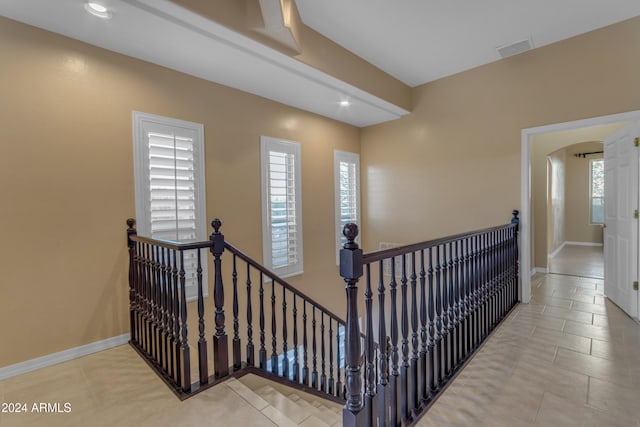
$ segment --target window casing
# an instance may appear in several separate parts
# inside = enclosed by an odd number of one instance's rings
[[[335,150],[334,153],[334,172],[335,206],[336,246],[336,260],[339,264],[339,252],[347,241],[342,232],[345,224],[352,222],[361,227],[360,218],[360,171],[359,154]],[[359,236],[357,240],[359,243]]]
[[[133,111],[134,139],[134,166],[137,230],[139,235],[151,238],[181,243],[207,240],[204,162],[204,125]],[[197,295],[197,253],[195,249],[184,253],[187,299],[194,299]],[[207,296],[207,254],[204,249],[201,255],[203,274],[203,294]]]
[[[590,161],[590,218],[591,224],[604,224],[604,159],[594,159]]]
[[[266,266],[282,278],[303,273],[302,207],[301,198],[301,177],[300,144],[296,142],[282,140],[263,136],[261,140],[262,203],[263,233],[263,261]]]

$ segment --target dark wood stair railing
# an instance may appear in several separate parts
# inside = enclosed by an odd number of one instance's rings
[[[283,382],[340,402],[344,402],[344,385],[341,379],[344,372],[344,353],[345,321],[325,307],[298,290],[227,241],[220,230],[222,223],[217,219],[212,222],[213,232],[207,242],[179,243],[137,236],[134,219],[129,219],[127,233],[130,265],[129,284],[131,344],[182,400],[229,377],[251,372]],[[204,273],[207,250],[211,252],[213,259],[213,301],[204,302],[209,284]],[[215,328],[209,349],[206,324]],[[225,291],[231,295],[231,313],[227,313],[229,301],[225,301]],[[197,290],[190,298],[186,290],[191,285]],[[191,310],[197,311],[197,321],[188,315]],[[258,343],[254,343],[254,327],[259,328],[257,335]],[[258,314],[258,324],[254,326],[254,313]],[[197,351],[197,356],[192,360],[192,351]],[[192,376],[197,374],[198,379],[192,382]],[[213,314],[206,315],[207,310],[213,310]],[[198,344],[191,349],[190,342]]]
[[[340,254],[340,273],[346,283],[347,310],[346,367],[346,404],[343,411],[343,425],[352,427],[414,425],[478,349],[486,338],[518,302],[518,211],[513,211],[512,223],[425,242],[363,254],[355,241],[359,231],[355,224],[346,224],[343,233],[348,240]],[[365,283],[364,299],[365,341],[364,359],[360,357],[362,352],[360,334],[358,315],[358,281],[363,275]],[[376,355],[371,353],[371,344],[386,343]],[[371,283],[378,283],[377,307],[374,300]],[[373,373],[377,361],[379,376]],[[391,296],[387,300],[385,282]]]
[[[512,223],[425,242],[364,254],[355,241],[359,230],[355,224],[347,224],[343,231],[348,240],[340,254],[340,273],[346,284],[347,310],[346,322],[225,240],[219,219],[212,221],[213,231],[208,242],[178,243],[137,236],[134,219],[128,219],[129,285],[131,345],[182,400],[229,377],[255,373],[335,401],[346,402],[343,412],[343,425],[348,426],[397,426],[416,422],[518,301],[518,211],[514,211]],[[213,255],[213,301],[205,305],[207,251]],[[364,276],[364,334],[360,330],[360,317],[358,313],[358,282]],[[206,307],[213,312],[212,355],[208,354]],[[228,320],[225,311],[225,290],[232,294],[232,318]],[[198,377],[193,383],[190,339],[198,345],[193,374]],[[197,328],[189,333],[189,307],[197,313]],[[187,286],[196,287],[191,301],[186,291]],[[226,326],[233,328],[230,347]]]

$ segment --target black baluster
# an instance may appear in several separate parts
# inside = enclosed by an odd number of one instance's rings
[[[207,346],[205,335],[204,310],[203,279],[201,257],[201,253],[200,249],[196,249],[197,255],[197,276],[198,298],[198,315],[199,335],[198,346],[199,368],[200,384],[208,384]]]
[[[182,376],[180,367],[182,366],[182,357],[180,351],[180,309],[179,290],[180,286],[178,265],[177,258],[177,251],[172,249],[172,254],[173,268],[172,272],[173,280],[174,325],[175,367],[175,379],[177,384],[180,385],[182,380]]]
[[[297,300],[295,292],[293,295],[293,350],[294,354],[293,371],[293,381],[297,383],[300,380],[299,375],[299,368],[300,370],[299,362],[298,339],[297,309]]]
[[[465,307],[467,319],[467,327],[466,331],[467,337],[466,352],[468,357],[471,354],[473,346],[472,336],[473,334],[472,315],[472,289],[474,277],[473,274],[473,238],[471,237],[466,240],[466,254],[465,258],[466,268],[466,296]]]
[[[443,338],[442,342],[443,352],[443,368],[442,379],[444,380],[448,377],[450,372],[449,355],[450,344],[449,323],[449,304],[448,279],[447,244],[444,242],[442,249],[442,262],[441,267],[442,281],[441,285],[442,289],[442,334]]]
[[[321,329],[320,327],[321,335],[321,367],[320,386],[320,390],[324,392],[326,391],[326,382],[325,355],[325,332],[324,313],[325,312],[321,311]]]
[[[169,338],[171,331],[169,323],[169,310],[171,298],[170,277],[170,262],[168,256],[168,249],[162,248],[162,274],[163,278],[162,282],[163,284],[162,292],[164,296],[163,299],[163,322],[162,320],[163,328],[162,347],[165,355],[163,367],[165,372],[169,372],[170,366],[172,359],[169,344]]]
[[[457,309],[456,280],[454,249],[455,242],[453,241],[449,243],[449,262],[448,267],[449,275],[449,326],[450,348],[449,354],[450,360],[449,359],[450,372],[452,375],[457,364],[456,358],[457,350],[457,344],[456,324],[457,320],[455,314]]]
[[[157,247],[151,244],[150,249],[150,282],[149,280],[150,288],[150,316],[149,314],[150,322],[150,352],[152,359],[154,359],[156,363],[158,362],[157,341],[157,310],[156,306],[157,292],[157,266],[156,257]]]
[[[453,246],[453,242],[449,242],[449,257],[447,266],[448,270],[448,329],[449,345],[448,352],[449,358],[447,362],[448,370],[448,375],[452,375],[455,369],[455,355],[456,351],[455,344],[456,340],[455,329],[455,285],[454,280],[455,274],[454,269]]]
[[[399,358],[398,343],[398,330],[397,307],[397,284],[395,280],[396,275],[395,270],[395,257],[391,257],[391,280],[390,285],[391,307],[391,322],[390,326],[391,344],[391,364],[390,383],[391,387],[390,400],[390,413],[389,411],[390,424],[394,426],[400,424],[400,412],[398,407],[399,395],[398,385],[400,373],[398,367]]]
[[[478,234],[478,252],[477,267],[478,271],[477,288],[477,305],[478,319],[477,317],[478,327],[476,341],[476,346],[479,346],[482,340],[483,322],[483,309],[482,305],[483,299],[483,295],[484,273],[483,269],[484,263],[484,253],[483,236]]]
[[[283,320],[282,318],[283,325],[282,329],[283,339],[283,368],[282,377],[289,379],[289,368],[288,351],[287,338],[288,334],[287,325],[287,315],[286,308],[287,310],[286,295],[286,288],[282,287],[283,296],[282,294],[283,303],[282,301]]]
[[[167,318],[168,348],[168,372],[170,377],[175,379],[176,375],[175,362],[176,364],[175,353],[175,347],[174,322],[175,318],[174,311],[174,306],[173,292],[175,285],[173,281],[171,256],[171,252],[168,248],[166,251],[166,260],[167,266],[166,270],[167,278]]]
[[[427,314],[426,275],[424,250],[420,250],[420,287],[421,291],[420,302],[420,340],[421,344],[418,367],[418,374],[420,381],[418,389],[419,396],[419,400],[422,401],[427,399],[429,394],[428,390],[429,384],[428,385],[427,355],[428,351]]]
[[[488,234],[486,232],[483,236],[483,245],[484,249],[483,254],[483,300],[482,304],[483,312],[483,327],[482,340],[483,342],[488,333],[489,317],[489,309],[488,305],[489,295],[489,282],[490,266],[489,268],[490,256],[489,251],[490,251]]]
[[[261,271],[260,274],[259,280],[260,286],[259,290],[260,310],[260,317],[259,321],[260,325],[260,342],[259,359],[259,363],[260,369],[266,370],[266,366],[267,354],[265,343],[265,324],[264,301],[264,285],[263,274]]]
[[[379,360],[380,372],[378,388],[377,390],[378,402],[377,406],[378,410],[378,426],[388,426],[389,420],[389,391],[388,389],[389,375],[387,344],[386,346],[387,339],[385,310],[385,298],[384,275],[384,261],[378,261],[379,272],[378,295],[378,324],[379,328],[378,335],[378,340],[380,348]]]
[[[131,339],[134,343],[137,341],[135,332],[136,330],[135,295],[136,270],[135,255],[135,242],[131,239],[138,234],[135,228],[135,221],[132,217],[127,220],[127,242],[129,257],[129,274],[128,278],[129,282],[129,315]]]
[[[218,219],[214,219],[211,224],[215,231],[209,236],[212,242],[211,251],[214,257],[215,280],[214,280],[215,328],[216,332],[213,338],[214,373],[216,378],[226,377],[229,371],[228,352],[228,338],[225,329],[224,294],[224,288],[222,276],[221,257],[224,250],[224,236],[219,230],[223,223]]]
[[[341,327],[340,323],[337,323],[336,336],[336,386],[335,390],[338,397],[344,397],[343,386],[341,379],[341,370],[343,366],[341,362],[341,343],[342,343],[340,335],[340,327]]]
[[[144,328],[143,332],[144,338],[144,344],[143,348],[148,355],[151,355],[151,299],[150,301],[151,293],[151,264],[149,244],[145,242],[144,249],[144,282],[143,294],[144,302]]]
[[[233,254],[232,280],[233,288],[233,301],[232,305],[233,311],[233,325],[234,333],[232,341],[233,369],[238,371],[241,367],[241,344],[239,334],[239,318],[238,287],[237,285],[238,279],[236,254]]]
[[[428,394],[430,398],[436,391],[438,384],[438,380],[436,367],[437,357],[434,356],[440,352],[436,345],[436,339],[437,339],[435,323],[436,318],[434,300],[434,273],[432,253],[432,247],[429,247],[428,256],[428,271],[427,269],[429,291],[428,300],[428,306],[429,324],[428,328],[429,334],[429,339],[427,347],[429,368],[428,369],[429,374],[428,383]]]
[[[135,329],[132,333],[132,342],[134,342],[139,349],[141,346],[141,327],[142,323],[141,310],[141,294],[142,272],[141,262],[142,263],[140,252],[141,250],[141,244],[138,242],[134,242],[134,306],[133,304],[134,312],[134,321]]]
[[[275,281],[272,277],[271,282],[271,322],[272,342],[271,365],[271,373],[278,375],[279,371],[277,349],[277,337],[276,310]]]
[[[457,316],[458,322],[457,326],[459,337],[458,359],[459,363],[462,363],[464,359],[464,355],[466,338],[464,334],[465,322],[466,321],[464,308],[465,288],[464,240],[460,239],[456,243],[457,272],[458,282],[457,288],[458,296],[458,301]]]
[[[303,300],[303,359],[302,382],[304,385],[309,386],[309,379],[308,356],[308,340],[307,317],[307,312],[306,308],[307,304],[305,300]]]
[[[470,317],[471,321],[470,326],[471,342],[470,351],[473,351],[476,347],[477,325],[477,284],[479,279],[478,276],[478,236],[476,235],[472,237],[471,242],[472,247],[470,265],[471,272],[470,295]]]
[[[250,266],[247,262],[247,274],[246,272],[247,278],[246,282],[247,296],[247,344],[246,348],[247,356],[247,366],[255,366],[254,347],[252,337],[253,333],[252,320],[252,308],[251,287],[252,283],[250,273]]]
[[[400,374],[401,384],[401,413],[402,419],[406,419],[409,417],[408,406],[408,379],[409,357],[408,330],[408,319],[407,280],[406,254],[402,254],[402,261],[401,290],[402,299],[401,306],[401,322],[402,344],[402,361]]]
[[[318,385],[317,358],[317,351],[316,328],[316,308],[312,304],[312,365],[311,386],[315,389],[317,389]]]
[[[411,338],[412,352],[409,370],[409,401],[408,403],[410,412],[419,406],[419,395],[418,363],[419,353],[418,330],[418,317],[417,294],[416,254],[415,252],[411,252],[411,274],[410,278],[411,284],[411,323],[412,333]]]
[[[329,344],[329,369],[328,390],[329,395],[335,395],[334,383],[334,379],[333,348],[333,322],[331,317],[329,317],[329,336],[328,340]]]
[[[154,275],[155,283],[155,335],[156,361],[160,367],[162,366],[164,359],[161,343],[162,335],[162,286],[161,253],[160,255],[161,248],[156,246],[154,251],[155,267],[155,277]]]
[[[364,404],[366,413],[366,421],[367,425],[373,425],[373,414],[378,413],[375,407],[375,394],[376,390],[375,371],[374,344],[373,327],[373,311],[372,307],[373,299],[373,293],[371,287],[371,279],[370,264],[366,264],[365,285],[365,318],[366,322],[365,343],[366,371],[365,369],[365,400]]]
[[[180,314],[181,318],[181,337],[180,341],[181,347],[181,374],[182,378],[181,385],[183,391],[189,393],[191,390],[190,355],[190,349],[188,343],[187,311],[186,292],[186,285],[184,263],[184,252],[180,250],[180,263],[179,276],[181,292],[180,300],[181,304],[181,310]]]
[[[435,348],[434,346],[435,358],[435,364],[434,371],[435,375],[434,380],[434,385],[435,389],[439,389],[443,380],[443,371],[444,373],[443,363],[444,359],[442,355],[443,341],[443,337],[442,300],[441,287],[442,281],[442,270],[440,262],[440,245],[436,246],[435,267],[435,288],[436,292],[435,297],[436,321]]]

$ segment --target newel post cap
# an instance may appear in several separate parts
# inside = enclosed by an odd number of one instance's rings
[[[353,223],[347,223],[343,229],[343,235],[347,238],[347,242],[340,251],[340,274],[345,280],[351,284],[355,284],[359,278],[363,275],[363,252],[355,241],[359,231],[357,225]]]
[[[516,230],[520,229],[519,228],[519,221],[520,223],[519,214],[519,210],[513,210],[512,213],[513,218],[511,220],[511,224],[516,224]]]
[[[222,221],[218,218],[216,218],[210,222],[214,230],[210,237],[210,241],[212,242],[211,251],[214,256],[218,257],[223,254],[224,248],[224,235],[220,232],[220,228],[222,225]]]

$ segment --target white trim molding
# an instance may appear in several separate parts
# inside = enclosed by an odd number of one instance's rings
[[[521,290],[520,294],[522,302],[529,302],[531,295],[531,277],[529,273],[531,269],[532,216],[531,209],[531,150],[531,136],[547,133],[622,122],[640,121],[640,110],[628,112],[597,117],[524,129],[521,130],[521,196],[519,253],[520,257],[520,276]]]
[[[586,242],[568,241],[563,243],[565,244],[563,245],[585,246],[596,247],[603,247],[603,243]]]
[[[43,368],[108,349],[122,345],[127,343],[131,337],[129,333],[95,342],[37,358],[0,368],[0,380],[2,380],[39,369]]]
[[[548,259],[554,258],[568,243],[566,242],[564,242],[560,244],[558,248],[555,249],[552,253],[548,255]]]

